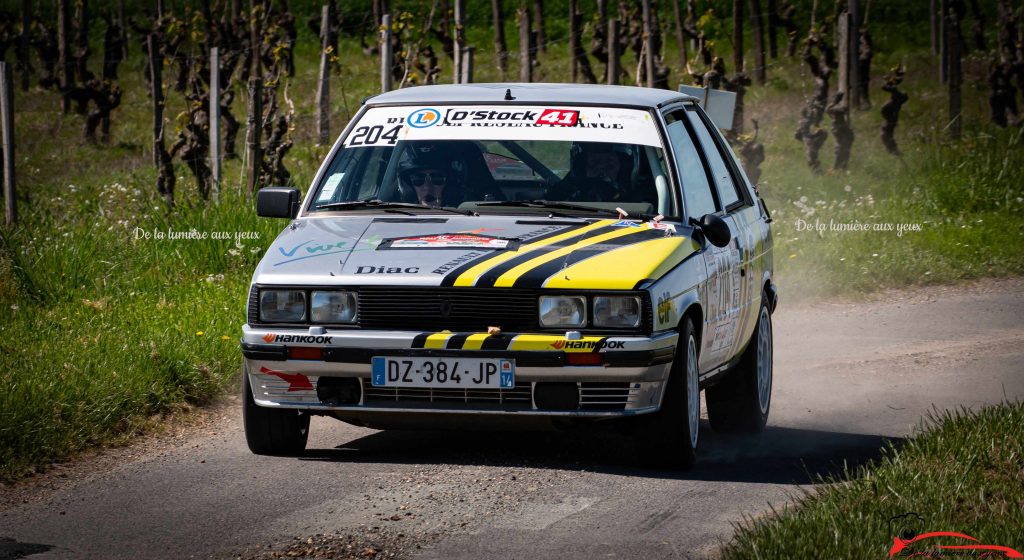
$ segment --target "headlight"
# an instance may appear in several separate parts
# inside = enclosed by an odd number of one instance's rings
[[[265,322],[300,322],[306,319],[306,299],[305,292],[298,290],[260,290],[260,319]]]
[[[586,326],[586,298],[582,296],[541,296],[539,300],[539,322],[542,327],[555,327],[580,328]]]
[[[639,297],[631,296],[600,296],[594,298],[594,325],[598,327],[625,328],[634,328],[640,326],[641,308],[641,302]]]
[[[352,292],[332,291],[312,291],[311,296],[311,318],[313,323],[351,323],[355,322],[357,310],[357,303],[356,294]]]

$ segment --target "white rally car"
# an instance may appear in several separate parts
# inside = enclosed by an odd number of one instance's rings
[[[693,97],[665,90],[625,87],[539,84],[478,84],[409,88],[369,98],[341,135],[302,201],[296,188],[263,188],[256,197],[259,215],[291,219],[254,272],[241,344],[244,361],[244,423],[248,444],[253,453],[287,455],[305,449],[310,415],[324,415],[362,426],[393,428],[482,426],[501,423],[533,428],[557,420],[619,420],[631,426],[642,455],[650,464],[686,469],[694,461],[700,434],[700,391],[703,387],[713,430],[758,432],[768,419],[772,381],[772,313],[776,305],[770,216],[723,138]]]

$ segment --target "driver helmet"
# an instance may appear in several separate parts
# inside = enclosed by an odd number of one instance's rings
[[[574,176],[581,179],[603,179],[619,189],[624,188],[632,171],[633,156],[629,145],[603,142],[574,142],[571,149],[571,171]]]
[[[402,160],[399,175],[403,191],[403,198],[410,202],[417,202],[428,205],[444,205],[445,192],[451,190],[449,185],[452,180],[452,163],[443,147],[437,143],[425,142],[413,142],[408,148]]]

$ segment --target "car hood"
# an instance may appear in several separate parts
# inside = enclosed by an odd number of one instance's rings
[[[631,289],[658,278],[700,248],[687,234],[691,230],[671,224],[611,219],[606,220],[517,216],[467,216],[435,217],[371,216],[319,217],[296,219],[274,240],[252,278],[257,284],[359,286],[363,285],[444,286],[594,289]]]

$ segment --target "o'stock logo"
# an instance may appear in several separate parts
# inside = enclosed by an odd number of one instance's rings
[[[407,124],[414,128],[425,128],[433,125],[440,121],[440,114],[437,110],[430,108],[425,108],[412,112],[407,119]]]

